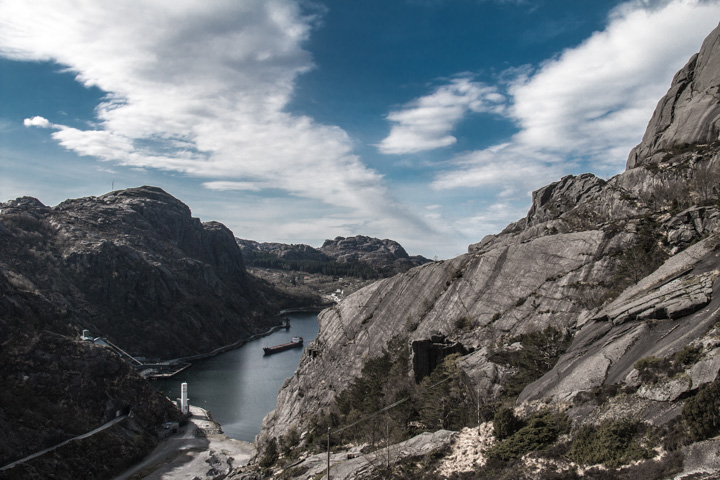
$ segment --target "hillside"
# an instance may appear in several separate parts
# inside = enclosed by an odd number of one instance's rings
[[[216,222],[203,223],[192,217],[188,207],[157,187],[140,187],[87,198],[68,200],[55,207],[47,207],[35,198],[21,198],[0,204],[0,379],[0,426],[5,441],[0,442],[0,462],[2,466],[87,433],[118,418],[119,422],[92,436],[75,441],[7,470],[0,469],[0,478],[110,478],[149,453],[158,442],[156,430],[165,421],[182,419],[176,407],[148,383],[135,369],[107,348],[79,340],[84,328],[136,356],[167,359],[208,352],[255,333],[264,332],[280,321],[274,314],[292,301],[246,272],[242,256],[230,230]]]
[[[47,329],[67,335],[77,335],[88,328],[93,335],[105,337],[132,354],[154,358],[173,358],[206,352],[267,328],[278,321],[272,317],[280,307],[272,303],[274,292],[247,274],[241,253],[230,230],[216,222],[203,223],[192,217],[188,207],[162,190],[154,187],[140,187],[87,198],[68,200],[55,207],[47,207],[34,198],[21,198],[0,204],[0,281],[5,285],[0,312],[0,342],[18,328],[33,330]]]
[[[719,447],[720,419],[715,401],[720,390],[720,338],[718,292],[720,225],[720,100],[720,27],[709,35],[701,49],[675,77],[667,95],[661,99],[640,145],[629,154],[626,171],[606,181],[591,174],[568,176],[533,193],[532,205],[526,217],[469,247],[468,253],[450,260],[424,265],[368,286],[320,315],[320,334],[307,348],[296,373],[281,390],[275,411],[267,416],[257,444],[267,452],[276,444],[286,446],[275,469],[293,461],[284,478],[320,477],[325,467],[311,455],[302,463],[293,459],[324,451],[329,427],[336,450],[334,478],[434,478],[454,474],[456,478],[662,478],[720,470],[713,453]],[[363,455],[350,461],[339,452],[364,445]],[[300,438],[299,449],[289,440]]]

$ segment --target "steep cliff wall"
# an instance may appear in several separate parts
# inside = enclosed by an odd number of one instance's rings
[[[527,217],[469,247],[469,253],[447,261],[432,263],[371,285],[320,315],[320,335],[307,349],[297,371],[280,392],[276,410],[266,417],[259,443],[282,436],[292,428],[309,432],[319,412],[329,419],[338,397],[363,375],[363,367],[388,352],[406,352],[409,375],[417,379],[426,373],[414,371],[418,345],[432,345],[434,336],[463,347],[467,353],[456,362],[466,389],[480,403],[490,404],[502,395],[508,379],[517,370],[499,360],[523,349],[518,339],[524,333],[547,331],[547,327],[574,335],[573,344],[551,371],[521,391],[518,405],[531,409],[536,405],[568,408],[575,430],[585,423],[624,417],[620,414],[599,413],[599,404],[581,400],[614,385],[634,391],[617,408],[631,418],[662,425],[679,416],[685,399],[695,394],[702,385],[715,380],[718,372],[717,331],[713,329],[718,314],[717,279],[720,270],[719,243],[720,157],[717,92],[720,88],[720,29],[716,29],[704,43],[701,52],[676,76],[668,95],[661,100],[641,144],[631,153],[627,171],[605,182],[589,174],[567,177],[535,192]],[[659,384],[644,379],[635,362],[656,356],[684,376],[682,381],[660,375]],[[687,347],[703,354],[698,358],[682,350]],[[692,360],[668,360],[677,353]]]

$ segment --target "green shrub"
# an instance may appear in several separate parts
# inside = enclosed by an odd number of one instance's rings
[[[689,430],[690,437],[695,441],[700,441],[714,436],[720,433],[720,382],[716,381],[715,382],[703,385],[695,396],[688,399],[683,407],[682,416]]]
[[[565,414],[549,413],[542,413],[529,418],[524,426],[502,441],[490,448],[485,454],[490,458],[495,458],[504,461],[510,461],[519,458],[528,453],[544,449],[554,443],[561,434],[569,432],[570,422]]]
[[[259,465],[263,468],[268,468],[274,464],[278,460],[279,456],[278,451],[278,444],[276,439],[272,438],[265,448],[262,458],[260,460]]]
[[[295,425],[291,426],[286,435],[281,437],[279,443],[280,449],[284,457],[294,457],[294,449],[299,445],[300,441],[300,435]]]
[[[638,436],[641,432],[640,423],[627,420],[605,422],[598,426],[590,425],[582,427],[575,436],[568,456],[575,462],[582,465],[589,465],[602,464],[609,468],[615,468],[635,460],[651,458],[651,453],[645,448],[640,445]]]
[[[655,383],[662,377],[670,378],[684,371],[688,366],[693,364],[699,359],[704,349],[700,346],[695,346],[687,345],[682,349],[667,358],[660,358],[653,356],[643,357],[634,364],[634,368],[638,371],[640,380],[644,383]]]
[[[494,435],[497,440],[502,440],[510,436],[519,430],[523,426],[523,422],[514,415],[514,409],[507,407],[501,407],[496,413],[493,418],[493,431]]]
[[[455,321],[455,326],[457,329],[462,330],[469,328],[471,326],[471,322],[469,318],[465,317],[461,317]]]
[[[655,383],[662,374],[667,374],[670,369],[671,365],[670,361],[667,359],[663,359],[653,356],[649,356],[640,359],[634,364],[634,368],[638,371],[640,380],[644,383]]]
[[[680,366],[688,366],[693,364],[697,362],[701,356],[703,351],[703,346],[698,346],[686,345],[684,348],[672,355],[672,360],[673,364]]]

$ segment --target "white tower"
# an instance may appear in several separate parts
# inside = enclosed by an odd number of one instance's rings
[[[181,389],[180,408],[182,413],[186,415],[189,414],[189,400],[187,394],[187,383],[182,383],[181,385]]]

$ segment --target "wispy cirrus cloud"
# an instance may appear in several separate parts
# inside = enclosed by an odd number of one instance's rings
[[[470,188],[493,185],[500,192],[516,191],[524,194],[579,168],[601,174],[613,174],[621,171],[631,148],[639,142],[656,103],[666,92],[673,74],[698,50],[703,39],[717,24],[720,14],[720,5],[717,1],[683,0],[652,2],[638,0],[625,3],[614,10],[605,29],[594,34],[578,46],[569,49],[529,71],[522,71],[505,85],[510,103],[503,113],[517,125],[518,131],[507,143],[483,150],[459,154],[452,158],[447,169],[437,174],[432,186],[437,189]]]
[[[311,56],[303,47],[316,21],[292,0],[196,1],[159,0],[150,2],[119,1],[94,3],[69,0],[42,0],[30,3],[19,0],[1,0],[0,5],[0,55],[17,60],[55,62],[76,75],[78,81],[107,93],[96,109],[97,121],[86,129],[67,126],[38,116],[27,119],[24,125],[55,129],[51,136],[67,150],[121,165],[178,172],[206,180],[203,185],[209,189],[255,191],[273,189],[346,209],[350,219],[372,222],[375,218],[389,215],[408,229],[429,229],[391,196],[379,172],[367,167],[353,151],[352,141],[340,127],[321,124],[306,116],[290,114],[285,109],[293,94],[295,77],[314,68]]]
[[[496,87],[483,84],[464,77],[454,79],[448,84],[437,87],[432,93],[409,102],[400,109],[389,113],[387,118],[393,124],[389,135],[378,144],[379,152],[386,154],[408,154],[450,146],[458,141],[450,133],[459,121],[469,113],[489,112],[500,113],[505,109],[505,97],[499,93]]]

